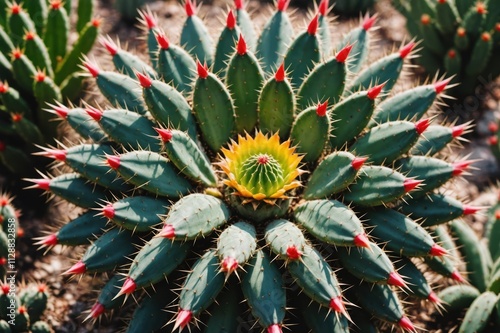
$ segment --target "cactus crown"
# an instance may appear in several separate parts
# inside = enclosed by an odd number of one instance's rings
[[[462,132],[443,125],[433,125],[423,116],[446,87],[447,81],[419,86],[398,94],[391,93],[415,44],[411,43],[371,64],[367,62],[373,18],[367,17],[333,48],[324,1],[320,11],[297,37],[286,9],[289,1],[281,1],[258,37],[243,2],[239,0],[215,46],[191,1],[186,2],[186,19],[179,43],[184,49],[167,39],[150,13],[142,13],[151,65],[109,42],[105,43],[118,72],[103,70],[89,60],[84,64],[111,106],[105,110],[57,106],[54,110],[81,136],[93,142],[62,149],[45,148],[41,154],[64,162],[74,171],[52,178],[32,179],[33,185],[89,210],[38,242],[44,246],[89,244],[85,255],[65,274],[126,271],[125,279],[117,273],[106,283],[89,315],[94,318],[123,303],[125,297],[154,285],[156,292],[150,297],[144,296],[128,327],[128,332],[183,329],[209,309],[212,316],[206,320],[208,332],[238,331],[242,292],[259,324],[269,332],[281,332],[290,307],[302,328],[306,326],[316,332],[348,331],[350,318],[356,316],[371,326],[371,315],[397,325],[408,331],[413,331],[395,288],[404,288],[416,297],[439,302],[417,265],[422,261],[446,277],[461,278],[447,252],[430,233],[432,227],[476,211],[449,196],[438,193],[441,186],[466,170],[466,164],[451,164],[440,159],[441,151]],[[162,282],[167,275],[185,277],[178,299],[173,293],[171,284]],[[176,318],[169,318],[163,308],[175,298]],[[297,285],[305,293],[285,292],[287,284]],[[187,274],[181,272],[194,257],[196,261]],[[344,292],[338,280],[354,285]],[[346,299],[359,304],[360,309],[346,306]],[[312,299],[320,309],[307,306]],[[325,257],[338,259],[332,264]]]

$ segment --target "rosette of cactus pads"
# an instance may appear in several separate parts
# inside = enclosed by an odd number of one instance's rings
[[[40,160],[29,155],[35,151],[35,145],[51,144],[57,135],[55,116],[43,110],[51,103],[77,99],[80,93],[83,77],[80,72],[81,56],[90,51],[98,34],[99,21],[92,18],[93,0],[78,0],[76,29],[77,39],[70,45],[70,17],[73,0],[31,0],[20,3],[13,1],[0,1],[0,111],[0,164],[14,175],[26,175],[33,171],[33,164],[40,164]]]
[[[398,0],[393,2],[395,6],[407,19],[407,27],[411,35],[422,40],[423,49],[421,56],[417,61],[431,74],[438,72],[454,75],[454,81],[461,84],[451,91],[456,98],[463,98],[473,94],[476,87],[480,85],[484,86],[495,79],[500,73],[500,66],[496,60],[500,53],[500,7],[496,1],[490,0],[468,1],[453,1],[441,0],[437,1],[419,0]]]
[[[65,275],[105,273],[111,275],[88,314],[93,319],[133,298],[140,302],[128,325],[128,332],[173,331],[238,332],[238,325],[257,324],[270,333],[279,333],[288,324],[299,331],[346,332],[350,329],[349,319],[359,312],[364,320],[352,324],[375,329],[373,318],[386,321],[407,331],[415,330],[399,298],[407,292],[415,298],[439,302],[421,271],[424,260],[446,277],[461,280],[449,253],[431,232],[435,226],[477,210],[441,193],[439,188],[465,172],[469,162],[443,160],[441,152],[467,129],[434,124],[425,115],[446,87],[448,79],[395,93],[398,79],[415,44],[410,43],[372,63],[367,62],[374,19],[368,16],[340,41],[330,41],[326,11],[312,15],[306,27],[294,26],[287,13],[288,1],[278,1],[275,11],[258,36],[241,0],[227,14],[226,24],[217,40],[211,39],[191,0],[185,3],[187,17],[178,44],[168,39],[151,14],[142,14],[151,63],[145,63],[109,39],[102,39],[117,68],[112,72],[89,60],[84,63],[109,105],[102,109],[89,106],[82,108],[57,107],[53,110],[89,142],[68,147],[46,147],[41,154],[65,164],[72,172],[30,180],[35,187],[88,210],[38,242],[44,247],[85,245],[87,250]]]

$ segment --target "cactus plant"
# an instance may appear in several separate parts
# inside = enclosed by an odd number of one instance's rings
[[[16,255],[15,250],[18,237],[22,236],[24,232],[19,225],[19,221],[20,211],[15,208],[12,203],[13,198],[6,193],[0,192],[0,222],[1,226],[0,235],[0,278],[4,278],[7,271],[12,271],[15,269],[9,269],[9,265],[13,264]]]
[[[465,315],[459,329],[459,333],[473,332],[477,333],[484,332],[496,332],[500,327],[500,248],[499,244],[500,230],[500,206],[498,202],[488,211],[488,220],[484,234],[486,242],[482,242],[477,236],[473,229],[464,222],[459,220],[451,222],[451,231],[467,266],[469,285],[457,285],[446,288],[439,293],[439,297],[443,300],[444,307],[447,312],[454,315],[466,309]]]
[[[493,80],[500,74],[500,68],[496,60],[500,53],[500,8],[496,2],[490,0],[480,1],[466,0],[462,1],[394,0],[394,5],[407,19],[407,28],[411,35],[422,40],[423,49],[418,62],[431,74],[438,72],[445,72],[455,76],[454,82],[461,83],[451,93],[458,98],[463,98],[474,94],[475,87]]]
[[[152,14],[142,13],[151,64],[147,64],[109,39],[102,39],[118,71],[106,71],[88,58],[84,65],[111,106],[106,111],[86,104],[83,108],[54,107],[54,111],[84,138],[93,142],[67,147],[48,147],[39,153],[65,164],[74,171],[31,181],[33,186],[89,210],[37,242],[43,247],[88,245],[84,256],[64,273],[69,276],[106,271],[111,274],[89,314],[91,319],[123,304],[128,295],[142,299],[129,324],[127,332],[198,330],[193,326],[208,308],[211,314],[204,332],[236,332],[245,313],[240,307],[243,296],[260,326],[271,333],[281,332],[286,323],[310,326],[315,332],[348,331],[351,309],[347,300],[359,304],[364,321],[354,323],[375,329],[370,317],[382,319],[409,331],[416,330],[405,314],[396,289],[401,288],[419,298],[440,302],[416,265],[423,258],[442,275],[462,281],[447,252],[428,232],[432,227],[478,210],[439,192],[439,187],[466,171],[470,161],[447,162],[440,159],[441,150],[467,130],[467,126],[432,125],[424,116],[446,87],[449,79],[393,93],[406,59],[413,53],[413,42],[371,64],[367,60],[374,17],[366,17],[333,48],[328,33],[328,0],[323,0],[307,27],[295,37],[287,9],[289,1],[281,0],[260,36],[256,35],[242,0],[235,0],[235,9],[228,12],[225,26],[215,47],[190,0],[184,2],[187,16],[180,38],[181,49],[165,36]],[[173,290],[176,278],[184,279],[178,299]],[[174,318],[164,309],[175,303]],[[350,280],[353,288],[339,287]],[[288,318],[288,308],[298,309]],[[305,306],[313,301],[314,312]],[[404,268],[405,278],[397,272]]]
[[[0,301],[2,308],[0,312],[0,332],[5,333],[27,332],[32,333],[49,333],[53,332],[50,325],[45,321],[41,320],[46,309],[49,297],[48,288],[44,283],[37,284],[31,283],[27,285],[17,285],[14,278],[7,278],[5,283],[0,286]]]
[[[147,3],[148,0],[115,0],[115,7],[120,13],[123,19],[127,21],[132,21],[138,18],[139,14],[138,10]]]
[[[1,1],[0,5],[0,89],[0,164],[13,174],[26,175],[33,170],[32,164],[40,161],[29,157],[36,145],[50,144],[57,133],[53,115],[42,110],[55,101],[73,100],[79,96],[83,78],[78,72],[82,54],[86,54],[91,48],[98,34],[99,21],[92,19],[93,0],[78,0],[78,20],[76,26],[78,38],[69,49],[67,45],[70,33],[68,11],[71,7],[72,1],[50,0],[31,0],[21,5],[16,2]]]

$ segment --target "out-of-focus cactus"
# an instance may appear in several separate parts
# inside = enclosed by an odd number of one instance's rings
[[[120,13],[123,19],[127,21],[133,21],[137,18],[139,17],[139,9],[145,5],[149,0],[115,0],[115,4],[114,2],[115,7]]]

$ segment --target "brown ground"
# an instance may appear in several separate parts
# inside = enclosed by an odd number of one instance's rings
[[[77,212],[70,206],[63,204],[51,208],[46,220],[34,220],[28,211],[23,220],[26,236],[21,242],[19,250],[23,254],[19,261],[20,269],[25,271],[24,275],[28,281],[33,279],[46,281],[53,296],[47,314],[47,319],[57,332],[95,332],[106,333],[117,332],[122,324],[120,319],[103,320],[101,324],[81,323],[86,314],[81,314],[92,306],[97,293],[90,291],[99,287],[99,280],[86,277],[79,281],[69,280],[59,275],[74,262],[82,250],[56,249],[43,256],[41,251],[34,252],[30,239],[41,235],[43,231],[59,223],[58,219],[62,218],[66,221]],[[471,142],[465,144],[465,150],[452,151],[452,156],[462,157],[470,154],[472,159],[483,159],[476,164],[476,169],[468,179],[472,183],[459,182],[455,184],[461,196],[479,205],[490,204],[495,200],[497,194],[480,194],[498,174],[497,165],[485,143],[487,133],[486,120],[480,120],[476,131],[470,137]],[[114,40],[118,39],[131,50],[147,59],[144,45],[139,39],[141,33],[139,29],[120,21],[109,0],[101,0],[97,11],[103,20],[102,29],[103,35],[109,34]],[[380,30],[376,31],[380,38],[374,49],[373,56],[378,57],[391,50],[394,42],[397,46],[408,39],[404,28],[405,20],[389,6],[389,1],[382,1],[378,4],[379,22]],[[150,5],[151,10],[157,13],[160,23],[172,40],[177,42],[184,17],[182,10],[175,2],[153,1]],[[422,308],[414,307],[409,310],[416,324],[430,332],[448,332],[458,322],[439,323],[440,319],[432,316],[432,308],[426,306]],[[200,11],[200,15],[205,17],[214,38],[217,37],[223,25],[220,18],[225,16],[227,5],[232,1],[214,0],[212,6],[203,6]],[[253,14],[257,27],[262,27],[272,8],[255,0],[249,2],[247,7]],[[500,89],[495,83],[489,86],[491,92],[481,104],[484,109],[497,109]],[[332,31],[336,40],[351,27],[357,24],[355,20],[343,20],[338,22]],[[111,68],[109,58],[100,47],[96,47],[91,56],[104,68]],[[484,222],[484,215],[470,220],[474,228],[480,233]],[[296,21],[302,27],[306,21],[306,14],[298,10],[294,16]],[[90,88],[85,100],[92,103],[96,97]],[[402,83],[406,86],[412,86],[413,78],[406,78]],[[494,116],[492,111],[486,111],[482,118],[490,119]]]

